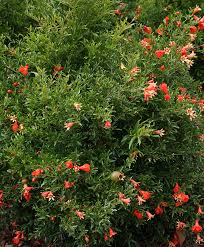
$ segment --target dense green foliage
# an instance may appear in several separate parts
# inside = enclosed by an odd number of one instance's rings
[[[204,139],[203,126],[203,72],[200,63],[203,53],[203,28],[202,11],[197,11],[198,20],[192,14],[196,4],[186,0],[184,5],[169,1],[142,1],[128,1],[122,4],[111,0],[62,0],[22,1],[17,5],[15,0],[10,0],[0,6],[1,35],[0,40],[0,131],[1,148],[0,153],[0,228],[9,228],[13,235],[10,240],[18,246],[18,241],[29,241],[30,247],[35,240],[39,240],[41,246],[138,246],[142,243],[146,246],[168,246],[169,240],[177,246],[175,238],[176,221],[186,222],[186,234],[196,236],[191,230],[196,218],[202,217],[197,212],[198,207],[203,205],[203,143]],[[176,229],[180,244],[185,236],[183,229]],[[135,209],[142,213],[142,219],[137,218]],[[181,187],[177,192],[174,186],[177,182]],[[191,31],[190,27],[196,27],[196,31]],[[155,214],[152,220],[149,212]],[[137,187],[134,181],[141,182]],[[177,13],[184,8],[183,13]]]

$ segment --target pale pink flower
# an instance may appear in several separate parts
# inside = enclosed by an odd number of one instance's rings
[[[134,75],[139,73],[140,71],[141,73],[141,69],[138,67],[137,66],[133,67],[130,71],[130,74]]]
[[[186,226],[187,225],[183,222],[179,221],[177,222],[175,223],[177,223],[176,228],[178,230],[183,230]]]
[[[137,195],[138,205],[142,205],[144,201],[145,202],[147,201],[145,200],[141,197],[141,196]]]
[[[176,45],[176,42],[174,41],[170,41],[169,44],[170,47],[172,47]]]
[[[156,130],[152,133],[158,135],[161,137],[165,135],[165,130],[163,128],[159,130]]]
[[[181,59],[182,63],[186,63],[189,69],[194,63],[195,62],[187,58],[187,56],[183,55],[185,56],[181,56],[180,61]]]
[[[124,64],[122,62],[120,65],[120,69],[124,70],[126,68]]]
[[[75,122],[65,122],[64,127],[65,128],[67,129],[65,130],[69,130],[74,126]]]
[[[186,114],[189,116],[190,120],[191,120],[196,117],[197,117],[197,115],[195,111],[191,108],[189,108],[186,110]]]
[[[131,199],[130,198],[126,198],[124,194],[120,192],[118,193],[119,199],[120,200],[127,205],[129,205],[131,201]]]
[[[197,4],[196,6],[193,10],[193,15],[201,11],[202,10]]]
[[[168,247],[176,247],[176,245],[171,241],[169,241],[169,243]]]
[[[78,111],[82,110],[81,109],[81,104],[79,103],[74,103],[74,108]]]
[[[191,43],[192,42],[196,39],[197,35],[195,34],[190,33],[189,35],[190,39]]]
[[[199,137],[200,140],[203,141],[204,141],[204,134],[201,134]]]
[[[156,84],[153,79],[147,82],[148,84],[148,85],[144,90],[144,99],[145,101],[149,101],[149,99],[151,99],[155,96],[157,95],[157,91],[158,89]]]
[[[171,50],[171,49],[167,47],[165,48],[164,49],[165,54],[168,54],[166,55],[170,54]]]
[[[194,48],[193,44],[192,43],[188,43],[187,45],[182,48],[189,50]]]
[[[197,57],[194,51],[193,51],[188,55],[187,56],[188,59],[192,59]]]
[[[44,199],[48,199],[48,201],[49,201],[53,200],[54,202],[54,197],[55,197],[51,191],[47,191],[45,192],[41,192],[41,194]]]
[[[199,236],[201,235],[197,234],[196,241],[197,244],[200,244],[204,242],[204,240]]]
[[[152,214],[148,211],[146,211],[146,213],[148,220],[152,220],[150,219],[154,218],[155,215]]]
[[[85,215],[85,213],[81,211],[76,210],[75,212],[76,214],[81,220],[84,219]]]

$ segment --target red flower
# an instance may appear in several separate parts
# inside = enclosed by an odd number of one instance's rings
[[[163,34],[163,30],[158,28],[156,31],[157,33],[158,34],[162,36]]]
[[[163,23],[167,26],[169,23],[169,18],[170,17],[166,16],[163,21],[165,22]]]
[[[204,30],[204,16],[199,20],[198,25],[198,30]]]
[[[29,65],[27,63],[25,66],[21,66],[18,71],[25,76],[28,74]]]
[[[21,240],[24,239],[24,233],[20,231],[18,231],[14,234],[17,236],[13,237],[12,242],[14,245],[19,246],[20,246]]]
[[[160,90],[165,94],[168,94],[168,87],[166,83],[163,83],[159,85]]]
[[[121,13],[120,9],[117,9],[114,11],[116,15],[121,15]]]
[[[179,91],[183,93],[184,93],[188,90],[187,89],[183,87],[179,87]]]
[[[196,33],[197,29],[195,26],[190,26],[190,33],[194,33],[192,34]]]
[[[34,177],[36,177],[42,174],[44,171],[43,169],[37,169],[30,174]]]
[[[107,241],[108,241],[109,238],[107,234],[105,232],[104,236],[104,240]]]
[[[177,182],[174,188],[173,187],[173,192],[176,193],[178,193],[180,190],[181,189],[178,183]]]
[[[11,129],[15,134],[19,129],[19,125],[17,121],[16,121],[11,125]]]
[[[159,50],[155,51],[155,53],[156,57],[160,59],[162,57],[164,57],[162,56],[166,53],[165,52],[164,50]]]
[[[24,190],[23,195],[26,201],[29,202],[31,198],[31,196],[30,192],[33,188],[34,187],[30,187],[25,184],[24,186]]]
[[[180,103],[181,102],[184,100],[184,96],[182,95],[177,95],[177,99]]]
[[[166,94],[164,97],[165,101],[169,101],[171,98],[169,94]]]
[[[53,69],[53,75],[57,74],[57,72],[59,72],[65,69],[64,68],[63,66],[54,66]]]
[[[73,187],[75,184],[75,182],[64,181],[64,187],[65,189],[69,189]]]
[[[23,195],[26,201],[29,202],[31,198],[31,195],[29,191],[24,191]]]
[[[143,31],[148,34],[151,34],[152,32],[152,31],[151,27],[145,26],[144,25]]]
[[[155,213],[156,215],[160,215],[163,214],[163,209],[159,206],[158,205],[156,209],[155,207]]]
[[[72,169],[74,167],[72,161],[66,161],[65,164],[66,167],[70,169]]]
[[[19,86],[19,82],[14,82],[12,85],[15,87]]]
[[[137,210],[134,210],[133,215],[137,217],[138,220],[141,220],[143,218],[143,214]]]
[[[109,121],[105,121],[104,126],[105,129],[107,129],[111,128],[111,122]]]
[[[109,237],[111,238],[117,234],[117,232],[116,232],[111,228],[109,228]]]
[[[90,173],[91,169],[90,164],[85,164],[83,165],[78,167],[78,169],[87,173]]]
[[[173,195],[174,199],[177,201],[176,204],[177,207],[182,205],[183,203],[187,203],[189,200],[189,196],[182,192],[178,193],[177,193]]]
[[[165,71],[165,66],[163,64],[160,68],[161,71]]]
[[[9,89],[7,91],[8,94],[12,94],[13,92],[13,90]]]
[[[191,231],[192,229],[192,232],[196,233],[200,233],[202,230],[202,226],[199,225],[199,223],[198,219],[195,220],[195,224],[196,225],[192,226]]]
[[[151,193],[147,191],[140,190],[139,192],[141,196],[142,196],[144,200],[147,200],[151,198]]]

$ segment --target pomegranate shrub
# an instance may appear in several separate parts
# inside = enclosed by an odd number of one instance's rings
[[[11,236],[7,240],[17,246],[27,242],[31,246],[141,246],[181,246],[188,235],[199,243],[203,242],[202,224],[203,214],[203,145],[204,137],[203,122],[204,100],[202,86],[202,81],[193,78],[189,72],[197,58],[197,54],[203,53],[203,41],[204,19],[201,8],[197,5],[184,15],[178,10],[161,19],[161,23],[156,27],[139,22],[142,11],[139,6],[135,6],[133,20],[128,22],[126,18],[127,3],[115,4],[109,0],[48,1],[44,0],[39,3],[25,3],[24,10],[32,25],[26,28],[19,37],[11,41],[5,31],[0,40],[0,78],[1,112],[0,117],[1,131],[0,216],[0,228],[10,230]]]

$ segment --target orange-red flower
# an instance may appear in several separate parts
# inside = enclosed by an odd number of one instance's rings
[[[175,193],[173,196],[176,201],[176,207],[183,205],[183,203],[187,203],[189,200],[189,196],[182,192],[178,193]]]
[[[164,97],[165,101],[169,101],[171,98],[172,97],[168,94],[164,95]]]
[[[91,168],[90,164],[85,164],[81,166],[74,166],[74,170],[77,171],[83,171],[87,173],[90,173],[91,169]]]
[[[34,177],[36,177],[40,175],[44,172],[44,170],[39,168],[40,169],[37,169],[30,174]]]
[[[152,31],[151,27],[145,26],[144,25],[143,31],[148,34],[151,34],[152,32]]]
[[[24,187],[23,197],[24,197],[27,202],[29,202],[31,198],[31,193],[30,192],[33,188],[34,187],[30,187],[25,184]]]
[[[162,36],[163,34],[163,30],[159,28],[156,30],[156,33]]]
[[[11,126],[11,130],[15,133],[19,130],[19,126],[20,127],[18,122],[16,120]]]
[[[190,26],[190,33],[191,33],[193,34],[197,32],[197,27],[195,26]]]
[[[160,65],[160,70],[162,71],[166,71],[164,70],[166,69],[164,65],[162,65],[161,67]]]
[[[173,187],[173,192],[176,193],[178,193],[180,190],[181,189],[178,183],[177,182],[174,188]]]
[[[64,187],[65,189],[69,189],[73,187],[75,184],[75,182],[64,181]]]
[[[196,233],[200,233],[202,230],[203,229],[202,226],[199,225],[199,221],[197,218],[195,221],[194,227],[193,225],[191,229],[192,231],[192,232]]]
[[[169,24],[169,18],[170,17],[166,16],[163,21],[166,26]]]
[[[156,215],[160,215],[163,214],[164,210],[158,205],[156,209],[155,207],[155,213]]]
[[[66,161],[65,164],[66,167],[70,169],[72,169],[74,166],[72,162],[73,161]]]
[[[117,234],[117,232],[116,232],[111,228],[109,228],[109,237],[111,238]]]
[[[60,66],[54,66],[53,69],[53,75],[54,75],[63,70],[64,70],[64,67],[59,65]]]
[[[177,95],[177,99],[180,103],[181,102],[184,100],[184,96],[182,95]]]
[[[144,200],[147,200],[151,198],[151,193],[147,191],[140,190],[139,192],[141,196],[142,196]]]
[[[18,71],[25,76],[28,74],[29,65],[27,63],[25,66],[21,66]]]
[[[138,210],[134,210],[133,215],[137,217],[138,220],[141,220],[143,218],[143,214],[139,211]]]
[[[159,59],[165,55],[165,51],[163,50],[158,50],[154,52],[156,53],[155,54],[158,59],[159,57]]]
[[[104,128],[107,129],[111,128],[111,122],[109,121],[105,121],[104,124]]]
[[[15,246],[20,246],[21,242],[22,239],[23,241],[24,237],[24,233],[21,231],[16,231],[15,234],[17,236],[13,237],[12,242]]]
[[[165,94],[168,94],[169,93],[167,84],[163,82],[163,83],[160,84],[159,87],[161,91]]]

